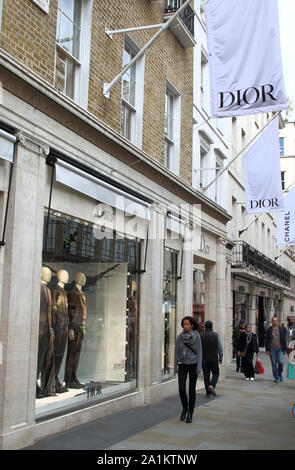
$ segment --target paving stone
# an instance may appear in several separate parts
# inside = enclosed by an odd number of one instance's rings
[[[278,384],[273,384],[270,363],[263,359],[265,374],[253,382],[246,382],[241,374],[236,374],[234,364],[228,367],[226,379],[217,385],[217,398],[206,399],[204,391],[198,389],[195,413],[191,424],[179,421],[181,406],[178,396],[171,397],[154,406],[143,406],[123,411],[41,441],[29,449],[68,449],[119,450],[258,450],[295,450],[294,437],[295,421],[291,412],[295,401],[295,379],[292,384],[286,381]]]

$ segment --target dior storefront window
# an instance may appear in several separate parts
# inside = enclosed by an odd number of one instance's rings
[[[203,269],[194,269],[193,272],[193,316],[195,320],[202,329],[205,321],[205,265],[203,265]]]
[[[95,401],[126,392],[136,388],[137,374],[137,339],[138,335],[140,242],[134,238],[120,235],[114,231],[111,238],[97,237],[94,224],[62,213],[51,211],[50,216],[44,215],[44,228],[43,265],[42,269],[38,359],[36,393],[36,419],[65,411],[71,408],[85,407]]]
[[[174,250],[165,247],[164,252],[164,268],[163,291],[163,335],[162,358],[162,378],[167,379],[175,375],[174,366],[174,356],[176,333],[176,320],[177,298],[177,272],[178,252]]]

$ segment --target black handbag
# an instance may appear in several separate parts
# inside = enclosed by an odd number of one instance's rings
[[[246,355],[248,344],[247,345],[244,351],[240,351],[240,357],[245,357]]]

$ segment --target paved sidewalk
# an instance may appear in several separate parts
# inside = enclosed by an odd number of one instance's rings
[[[117,413],[71,430],[45,439],[26,449],[41,450],[143,450],[295,450],[295,421],[292,411],[295,400],[295,380],[286,379],[286,367],[287,361],[285,357],[284,382],[274,383],[269,359],[263,352],[260,356],[265,369],[264,376],[256,376],[255,381],[245,381],[243,374],[235,372],[235,365],[228,366],[226,379],[217,385],[217,398],[206,398],[203,390],[197,391],[197,402],[192,424],[178,421],[181,409],[179,397],[175,396],[165,400],[158,405],[139,407]],[[199,381],[204,380],[200,376]]]

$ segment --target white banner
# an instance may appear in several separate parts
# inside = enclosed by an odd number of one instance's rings
[[[46,13],[48,14],[49,12],[49,0],[32,0],[33,4],[34,3]]]
[[[295,186],[284,198],[284,211],[277,213],[277,245],[295,245]]]
[[[278,119],[278,115],[268,126],[263,133],[250,148],[250,150],[243,156],[244,168],[245,192],[246,206],[246,212],[250,214],[262,213],[283,210],[283,197],[281,181]]]
[[[211,106],[211,117],[218,117],[235,116],[287,109],[287,105],[283,79],[279,28],[278,7],[277,0],[208,0],[204,5],[207,33],[209,67],[210,71]]]

